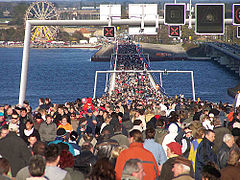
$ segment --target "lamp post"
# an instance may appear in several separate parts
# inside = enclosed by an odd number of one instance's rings
[[[189,22],[188,29],[192,29],[192,22],[191,24],[192,16],[192,5],[191,0],[190,0],[189,5]]]

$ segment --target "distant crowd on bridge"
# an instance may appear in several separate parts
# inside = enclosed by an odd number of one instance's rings
[[[63,104],[54,104],[50,98],[39,98],[39,106],[34,110],[26,99],[23,105],[5,105],[0,108],[0,179],[33,180],[78,180],[82,179],[97,180],[158,180],[219,180],[240,179],[240,108],[227,103],[215,103],[201,100],[195,101],[186,98],[182,95],[171,97],[164,96],[157,90],[151,87],[147,74],[137,73],[126,74],[123,72],[116,75],[114,92],[105,94],[98,98],[80,98],[73,102],[67,102]],[[137,47],[132,44],[120,44],[118,48],[122,54],[130,54],[119,57],[118,68],[144,69],[141,56],[137,56]]]

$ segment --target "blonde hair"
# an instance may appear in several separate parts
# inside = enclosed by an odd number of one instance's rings
[[[111,153],[111,158],[118,158],[119,154],[124,150],[128,148],[125,146],[118,146],[114,148]]]
[[[204,129],[201,123],[202,122],[196,121],[192,121],[189,127],[192,131],[192,134],[194,139],[198,139],[202,138],[202,137],[204,133]]]

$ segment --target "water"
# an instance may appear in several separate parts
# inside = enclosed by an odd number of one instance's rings
[[[202,100],[206,100],[214,102],[220,102],[218,101],[233,103],[233,98],[227,94],[227,89],[233,87],[234,87],[238,84],[240,79],[237,75],[223,67],[213,62],[209,61],[164,61],[162,62],[152,62],[151,65],[152,69],[158,69],[177,70],[194,71],[194,75],[196,99],[199,98]],[[165,90],[169,95],[173,96],[177,94],[183,94],[187,97],[192,97],[192,92],[191,77],[190,73],[170,73],[162,76],[163,82],[163,86]]]
[[[90,58],[97,50],[83,49],[31,49],[30,53],[27,90],[26,98],[34,108],[37,107],[39,97],[49,97],[55,103],[64,103],[67,101],[74,101],[78,98],[93,96],[95,71],[100,70],[109,70],[109,62],[91,62]],[[167,61],[163,62],[151,62],[152,69],[183,70],[193,70],[194,72],[196,96],[202,99],[217,102],[221,101],[232,103],[233,99],[227,95],[227,88],[234,87],[239,81],[240,78],[218,65],[211,62],[204,61],[200,62],[174,61]],[[0,64],[1,62],[0,79],[2,85],[0,89],[0,104],[17,104],[18,100],[20,81],[21,68],[22,52],[22,48],[0,48]],[[182,93],[187,97],[192,97],[191,80],[190,74],[169,74],[163,76],[163,85],[169,95],[173,95]],[[103,93],[105,84],[105,74],[100,74],[98,79],[97,92],[98,97]]]

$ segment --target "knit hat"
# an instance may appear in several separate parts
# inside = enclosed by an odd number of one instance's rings
[[[182,155],[182,149],[181,151],[182,146],[178,143],[176,142],[172,142],[168,144],[167,145],[167,146],[171,151],[172,152],[177,155]]]
[[[59,128],[57,131],[57,136],[62,136],[66,135],[66,130],[63,128]]]
[[[179,156],[178,155],[175,159],[174,163],[182,164],[187,166],[190,167],[191,167],[191,163],[192,165],[191,161],[183,157]]]

